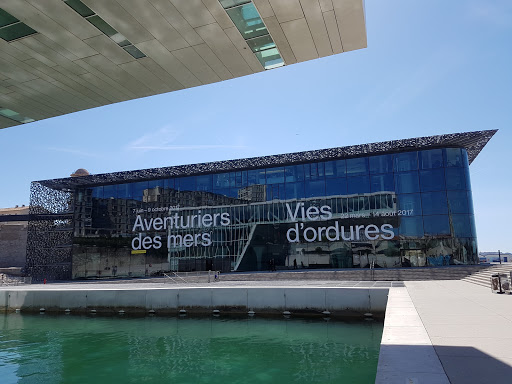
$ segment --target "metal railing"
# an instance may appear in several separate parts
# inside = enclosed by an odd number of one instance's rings
[[[4,274],[0,274],[0,285],[5,286],[16,286],[22,284],[31,284],[32,282],[32,277],[15,276]]]
[[[168,278],[168,279],[177,284],[184,283],[189,284],[191,283],[216,282],[220,280],[220,271],[213,271],[205,271],[183,272],[177,272],[163,273],[164,277]]]

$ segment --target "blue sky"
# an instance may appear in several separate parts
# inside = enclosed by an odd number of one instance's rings
[[[70,176],[77,168],[86,168],[91,174],[266,155],[456,132],[495,129],[499,131],[471,166],[472,185],[480,251],[512,251],[510,225],[512,182],[511,130],[512,116],[512,52],[509,45],[512,32],[512,2],[508,0],[425,1],[395,0],[365,0],[368,48],[290,66],[224,82],[112,105],[6,129],[0,131],[1,174],[0,207],[28,204],[30,181]]]

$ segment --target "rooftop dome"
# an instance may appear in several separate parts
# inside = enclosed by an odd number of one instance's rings
[[[74,172],[74,173],[69,176],[73,177],[77,177],[86,176],[90,175],[90,174],[86,169],[80,168]]]

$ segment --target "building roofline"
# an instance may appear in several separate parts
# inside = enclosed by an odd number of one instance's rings
[[[333,159],[348,158],[416,150],[421,150],[453,146],[467,149],[469,164],[471,164],[497,130],[480,131],[448,134],[356,145],[267,156],[184,165],[128,171],[116,172],[76,177],[72,177],[38,181],[36,182],[52,189],[71,189],[82,186],[84,187],[174,177],[180,177],[212,173],[228,172],[266,167],[281,166],[314,161],[327,161]]]

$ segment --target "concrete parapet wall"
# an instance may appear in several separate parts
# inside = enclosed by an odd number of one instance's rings
[[[175,312],[181,309],[199,312],[204,312],[216,309],[227,312],[245,312],[250,311],[270,313],[287,310],[293,312],[321,312],[327,310],[334,314],[338,312],[358,314],[369,312],[379,315],[385,312],[389,288],[304,287],[188,287],[186,288],[122,289],[83,289],[61,290],[53,288],[49,289],[11,289],[0,290],[0,310],[7,311],[21,310],[36,311],[43,307],[47,311],[62,311],[68,308],[73,311],[85,312],[94,309],[100,312],[118,311],[122,309],[128,312],[143,312],[151,310],[158,312]]]

